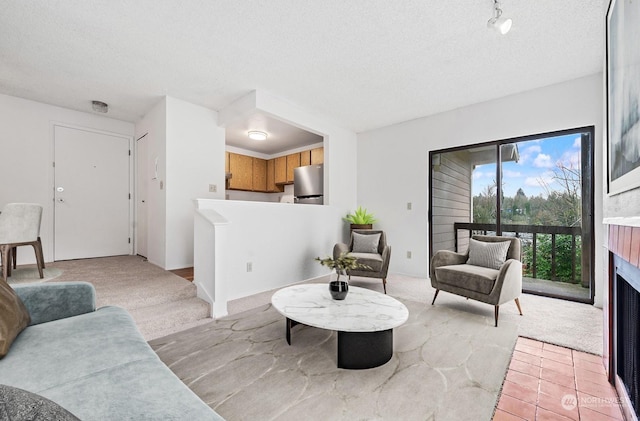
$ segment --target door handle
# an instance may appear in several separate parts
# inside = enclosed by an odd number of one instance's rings
[[[64,188],[62,187],[57,187],[56,190],[58,192],[63,192],[64,190]]]

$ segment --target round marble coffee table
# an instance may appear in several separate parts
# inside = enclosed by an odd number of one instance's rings
[[[275,309],[286,318],[286,338],[289,345],[291,344],[291,327],[300,324],[325,329],[338,331],[337,367],[341,368],[354,369],[362,369],[376,367],[386,363],[391,359],[393,352],[393,328],[401,325],[408,319],[408,309],[399,301],[389,296],[363,288],[350,286],[346,300],[335,300],[331,298],[328,284],[302,284],[281,289],[272,296],[271,302]]]

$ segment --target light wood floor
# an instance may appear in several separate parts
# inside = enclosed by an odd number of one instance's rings
[[[180,277],[192,282],[194,278],[194,269],[195,268],[191,267],[189,268],[185,268],[173,270],[169,271]]]

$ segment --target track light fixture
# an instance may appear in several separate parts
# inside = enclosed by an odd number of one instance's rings
[[[512,20],[510,18],[506,18],[502,17],[502,10],[500,7],[500,3],[496,0],[494,0],[494,9],[492,18],[488,20],[487,27],[494,29],[503,35],[509,32],[511,28],[512,24]]]

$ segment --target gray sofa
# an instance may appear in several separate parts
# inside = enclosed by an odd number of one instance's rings
[[[157,356],[143,338],[130,315],[120,307],[95,308],[95,290],[91,284],[80,282],[15,285],[14,289],[30,313],[31,324],[19,334],[5,357],[0,360],[0,383],[38,394],[55,402],[83,420],[219,420],[223,419],[194,394]]]

